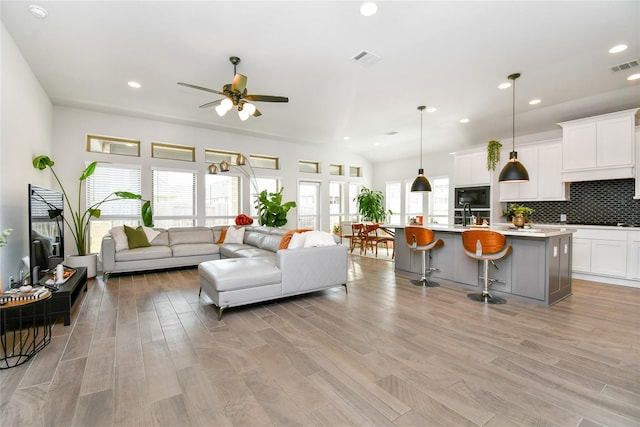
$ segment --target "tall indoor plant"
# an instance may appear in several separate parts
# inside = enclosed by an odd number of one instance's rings
[[[261,191],[257,198],[255,207],[257,208],[261,226],[278,227],[284,226],[287,222],[287,214],[290,209],[296,207],[296,203],[293,201],[282,203],[282,195],[283,187],[277,192],[271,193],[266,190]]]
[[[371,221],[377,223],[381,223],[385,221],[388,214],[392,214],[392,212],[385,209],[384,196],[380,191],[368,189],[364,186],[354,200],[357,204],[359,212],[364,221]]]
[[[71,232],[75,243],[78,256],[87,256],[89,243],[88,236],[89,227],[91,218],[100,218],[101,214],[100,206],[104,203],[117,200],[130,199],[135,199],[142,200],[141,195],[136,194],[124,191],[117,191],[110,194],[100,201],[83,210],[81,206],[83,184],[95,171],[98,162],[93,162],[85,168],[79,178],[77,205],[75,209],[70,200],[67,192],[61,182],[53,167],[55,162],[45,155],[41,155],[33,158],[33,167],[39,170],[50,169],[63,194],[64,201],[69,211],[68,215],[63,215],[63,220]],[[151,204],[148,200],[143,203],[141,210],[141,215],[145,226],[153,226]]]

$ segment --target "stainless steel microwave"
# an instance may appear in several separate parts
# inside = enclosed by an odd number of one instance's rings
[[[481,208],[490,209],[490,186],[481,186],[479,187],[465,187],[455,188],[454,208],[461,209],[465,204],[469,204],[472,209],[479,209]]]

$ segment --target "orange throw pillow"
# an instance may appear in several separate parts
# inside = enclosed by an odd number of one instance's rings
[[[287,249],[288,247],[293,234],[297,233],[301,233],[309,231],[313,231],[310,229],[295,229],[297,230],[292,230],[288,231],[284,234],[282,238],[278,249]]]
[[[218,244],[222,244],[224,242],[226,235],[227,229],[226,227],[222,229],[221,232],[220,236],[216,243]]]

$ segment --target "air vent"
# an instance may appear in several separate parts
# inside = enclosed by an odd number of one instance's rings
[[[352,59],[363,66],[368,67],[373,65],[381,60],[381,58],[373,53],[362,50],[355,55],[352,58]]]
[[[629,62],[620,64],[610,67],[610,71],[616,72],[630,69],[631,68],[636,67],[640,65],[640,59],[636,59]]]

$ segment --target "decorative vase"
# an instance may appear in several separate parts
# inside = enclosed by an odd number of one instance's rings
[[[513,218],[513,223],[516,227],[520,227],[519,228],[524,226],[526,222],[526,218],[520,214],[519,214],[514,217]]]
[[[94,278],[97,274],[97,253],[82,255],[69,255],[66,257],[65,264],[66,265],[73,268],[80,267],[87,267],[87,278]]]

